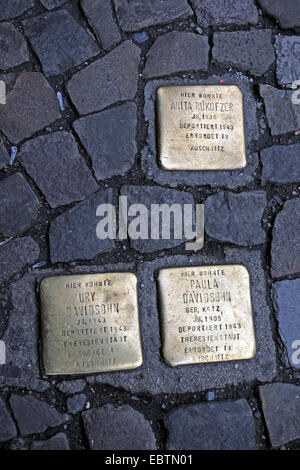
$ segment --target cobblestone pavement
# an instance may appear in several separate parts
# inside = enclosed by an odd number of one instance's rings
[[[239,449],[300,448],[300,277],[300,136],[295,133],[300,127],[300,105],[293,105],[291,84],[300,78],[300,2],[296,0],[78,0],[0,0],[0,77],[7,85],[7,104],[0,106],[0,336],[7,348],[7,363],[0,366],[0,449]],[[39,281],[50,274],[104,272],[109,270],[137,272],[138,276],[144,359],[144,366],[133,371],[73,377],[47,377],[42,373],[38,289]],[[253,360],[170,368],[162,361],[156,286],[157,271],[165,266],[244,263],[250,270],[258,353]],[[244,93],[248,164],[244,170],[191,172],[165,171],[157,165],[154,97],[158,86],[170,84],[217,84],[238,84]],[[102,202],[116,201],[120,192],[148,204],[167,195],[170,201],[193,200],[206,206],[206,236],[203,250],[191,256],[184,249],[184,245],[168,244],[163,240],[148,244],[98,240],[96,236],[96,207]]]

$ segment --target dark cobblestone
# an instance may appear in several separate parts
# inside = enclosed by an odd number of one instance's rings
[[[203,403],[191,406],[182,407],[174,411],[167,417],[166,422],[168,433],[167,449],[172,450],[253,450],[255,447],[255,427],[251,409],[246,400],[242,399],[234,402],[210,403]]]
[[[300,240],[299,236],[300,230],[300,198],[296,198],[286,202],[282,210],[276,218],[272,234],[273,238],[272,243],[272,249],[271,253],[272,259],[271,269],[272,277],[277,278],[300,273]]]
[[[29,237],[26,237],[14,240],[13,240],[4,245],[0,247],[0,259],[1,265],[0,280],[0,284],[8,280],[12,276],[23,269],[25,267],[34,263],[38,259],[39,253],[39,249],[37,244]]]
[[[65,9],[53,12],[44,14],[32,19],[27,20],[23,22],[25,33],[29,39],[42,64],[43,70],[46,75],[57,75],[65,72],[71,68],[78,66],[86,60],[97,55],[99,50],[96,44],[84,29],[78,25],[71,15]]]
[[[213,60],[217,63],[227,66],[233,66],[243,71],[259,76],[266,73],[275,60],[275,55],[272,43],[272,30],[251,30],[253,31],[221,32],[215,33],[213,37],[214,45],[212,50]]]
[[[8,166],[9,162],[9,157],[7,152],[5,148],[0,143],[0,170],[6,166]]]
[[[145,68],[143,74],[144,78],[149,78],[162,76],[184,71],[195,70],[208,70],[208,58],[209,50],[208,37],[185,32],[171,32],[158,38],[150,50],[147,55]]]
[[[266,234],[261,226],[262,217],[267,204],[266,195],[264,191],[252,191],[236,194],[229,192],[221,192],[209,197],[205,202],[205,231],[211,237],[223,241],[227,241],[238,245],[247,246],[262,244],[266,242]],[[222,213],[222,217],[215,216]]]
[[[81,379],[76,380],[64,381],[56,385],[59,390],[63,393],[67,394],[71,394],[75,393],[82,392],[86,386],[86,382]]]
[[[279,23],[282,28],[292,28],[300,26],[300,4],[298,0],[285,0],[284,2],[281,0],[258,0],[259,5],[263,9],[265,13],[274,17]]]
[[[91,26],[95,32],[99,41],[102,45],[105,50],[109,48],[116,43],[121,41],[121,35],[115,22],[113,17],[111,5],[109,0],[95,0],[92,2],[89,0],[81,0],[81,6]]]
[[[5,237],[10,237],[21,233],[33,225],[38,215],[38,206],[39,202],[35,194],[26,180],[21,173],[17,173],[1,181],[0,182],[0,233]]]
[[[87,399],[87,396],[84,394],[78,394],[68,398],[67,403],[67,408],[70,414],[75,414],[83,410],[84,407]]]
[[[137,91],[138,77],[138,69],[141,51],[138,47],[129,41],[127,40],[103,58],[99,59],[91,64],[83,70],[74,75],[68,83],[67,88],[73,102],[80,114],[87,114],[101,110],[117,102],[134,99]]]
[[[275,41],[275,47],[277,58],[276,66],[276,70],[278,82],[282,85],[292,84],[295,81],[299,79],[300,75],[300,40],[299,36],[276,36]]]
[[[34,6],[35,0],[0,0],[0,21],[10,19],[17,17],[21,15],[26,11]]]
[[[46,9],[51,10],[58,7],[62,6],[65,2],[66,4],[66,0],[40,0],[40,2]]]
[[[155,450],[156,446],[154,434],[149,423],[145,419],[143,415],[127,405],[125,405],[119,408],[115,408],[111,405],[106,405],[99,409],[94,409],[83,413],[83,420],[85,428],[89,441],[91,450]]]
[[[26,42],[23,36],[12,24],[8,23],[2,23],[0,26],[0,69],[5,70],[16,66],[29,61],[29,54]]]
[[[300,179],[300,144],[294,144],[296,145],[282,146],[275,146],[262,150],[260,154],[263,167],[262,176],[262,185],[267,182],[284,184],[285,183],[297,183]]]
[[[275,447],[279,447],[288,442],[300,438],[300,387],[291,384],[275,383],[259,387],[260,396],[262,403],[265,420],[268,428],[271,444]]]
[[[70,450],[69,442],[65,434],[63,433],[58,433],[58,434],[51,438],[47,440],[43,441],[34,441],[31,447],[31,450],[45,450],[49,451],[54,450]]]
[[[95,114],[82,118],[74,122],[73,126],[87,152],[91,158],[96,178],[99,180],[107,179],[115,175],[123,175],[133,166],[137,149],[136,144],[137,109],[135,103],[128,103],[123,105]]]
[[[198,22],[200,26],[208,27],[212,25],[214,26],[237,25],[257,24],[258,20],[258,13],[253,0],[191,0],[196,12]]]
[[[56,207],[69,204],[75,201],[80,201],[86,198],[96,191],[98,187],[87,166],[84,160],[79,153],[76,142],[72,134],[65,132],[57,132],[45,136],[41,136],[27,142],[22,146],[18,158],[19,160],[45,196],[51,207]]]
[[[0,424],[1,422],[0,431],[0,442],[8,441],[9,440],[13,438],[17,435],[17,430],[13,420],[10,415],[5,404],[1,398],[0,399]]]

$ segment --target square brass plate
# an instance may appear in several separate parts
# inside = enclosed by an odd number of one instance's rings
[[[159,158],[162,168],[166,170],[224,170],[245,168],[246,162],[243,99],[243,95],[239,87],[234,85],[226,86],[221,85],[193,86],[172,86],[160,87],[157,92],[158,136]]]
[[[189,267],[164,269],[160,271],[158,279],[163,347],[163,354],[165,362],[172,367],[187,364],[216,362],[249,359],[254,358],[256,351],[256,345],[250,291],[250,281],[248,271],[244,266],[237,265],[221,266]]]
[[[93,373],[138,368],[142,363],[142,355],[137,294],[137,280],[135,275],[130,273],[107,273],[105,274],[93,274],[58,276],[46,278],[42,281],[40,288],[42,321],[43,361],[45,371],[48,375]]]

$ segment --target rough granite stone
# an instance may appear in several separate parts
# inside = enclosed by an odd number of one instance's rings
[[[29,61],[29,54],[26,42],[23,36],[12,24],[8,23],[0,23],[0,69],[5,70],[16,66]]]
[[[20,16],[26,11],[34,6],[35,0],[0,0],[0,21],[14,18]]]
[[[278,21],[280,26],[285,29],[294,28],[300,26],[300,0],[258,0],[258,3],[265,13],[272,16]]]
[[[47,126],[61,117],[58,100],[53,90],[41,72],[22,72],[15,82],[12,90],[8,92],[7,96],[6,105],[0,105],[0,129],[12,143],[17,144],[26,138],[30,137],[35,133],[43,129]]]
[[[90,24],[96,34],[98,39],[102,45],[105,50],[109,48],[116,43],[120,42],[122,38],[118,28],[114,20],[112,10],[111,4],[109,0],[81,0],[81,5],[82,9]]]
[[[184,80],[175,78],[170,80],[155,80],[148,83],[145,88],[145,100],[144,113],[148,129],[147,140],[149,151],[146,147],[142,153],[142,167],[148,179],[162,185],[171,185],[175,187],[179,184],[185,184],[191,186],[200,186],[205,185],[226,187],[234,189],[254,182],[259,167],[257,154],[252,150],[252,141],[259,139],[259,132],[256,114],[256,102],[252,85],[246,77],[241,76],[241,74],[226,74],[222,76],[213,76],[203,80]],[[248,154],[247,157],[247,165],[245,169],[225,171],[166,171],[161,169],[158,164],[157,150],[156,119],[155,107],[156,103],[156,91],[160,86],[181,85],[191,85],[195,84],[204,85],[219,85],[222,78],[225,85],[238,85],[242,91],[244,96],[245,121],[246,137]]]
[[[214,33],[213,39],[214,45],[212,52],[214,62],[229,67],[234,66],[239,70],[245,72],[249,72],[254,75],[260,76],[266,73],[275,60],[275,55],[272,43],[272,30],[253,30],[251,31],[221,32]]]
[[[65,414],[62,414],[54,408],[30,395],[21,396],[13,394],[10,399],[10,404],[15,418],[18,424],[20,431],[23,436],[43,432],[50,427],[56,427],[69,421],[69,416]]]
[[[106,405],[101,408],[87,411],[82,414],[85,429],[90,445],[90,450],[157,450],[154,434],[149,423],[142,414],[127,405],[116,408],[112,405]]]
[[[61,261],[69,262],[77,259],[93,259],[97,254],[109,251],[115,247],[115,241],[109,239],[101,240],[97,237],[96,230],[97,225],[101,219],[96,216],[96,211],[99,205],[108,203],[112,204],[112,190],[98,191],[92,196],[59,216],[51,222],[49,235],[51,260],[54,263]]]
[[[84,394],[77,394],[79,395],[75,395],[72,397],[68,398],[67,403],[67,408],[70,414],[75,414],[83,410],[84,407],[87,399],[87,396]]]
[[[256,447],[255,442],[255,426],[251,408],[245,399],[230,402],[204,403],[179,408],[169,414],[166,420],[166,426],[168,431],[167,450],[252,450]]]
[[[189,204],[193,206],[193,213],[194,211],[194,201],[193,196],[189,193],[181,191],[177,191],[172,189],[154,186],[123,186],[121,189],[121,196],[126,196],[128,209],[132,204],[142,204],[148,208],[148,239],[130,239],[130,244],[133,249],[142,253],[149,253],[160,250],[174,247],[182,244],[188,241],[183,235],[181,239],[175,239],[173,231],[174,226],[173,217],[171,217],[170,228],[171,239],[162,239],[162,228],[160,223],[159,240],[151,239],[151,205],[156,204],[160,205],[165,204],[169,205],[180,204],[183,215],[183,204]],[[135,217],[128,216],[128,228],[132,220],[135,220],[139,213]],[[138,230],[145,229],[145,226],[137,229]]]
[[[80,114],[88,114],[93,112],[102,110],[107,107],[118,102],[128,100],[134,100],[137,91],[138,79],[138,70],[140,59],[141,51],[136,45],[129,41],[125,41],[105,56],[97,60],[73,76],[67,84],[67,89],[72,100],[77,109]]]
[[[81,64],[88,59],[99,54],[99,48],[90,36],[74,19],[66,10],[59,10],[38,16],[22,22],[24,31],[37,55],[42,65],[43,71],[46,75],[58,75],[64,73],[68,70]]]
[[[289,442],[300,438],[300,387],[291,384],[277,383],[271,384],[258,387],[262,403],[263,411],[268,430],[271,443],[273,447],[278,447]]]
[[[147,54],[145,68],[142,75],[147,78],[157,77],[185,71],[192,71],[207,70],[209,58],[208,56],[210,48],[208,42],[208,37],[186,32],[173,31],[157,38],[154,44]]]
[[[184,19],[194,14],[186,0],[164,0],[163,2],[160,0],[114,0],[117,15],[121,26],[124,31],[137,31],[150,26],[161,24],[165,24],[175,20]]]
[[[7,152],[3,145],[0,144],[0,170],[6,166],[10,165],[9,164],[9,157]]]
[[[268,123],[272,135],[284,134],[290,132],[297,131],[300,127],[300,105],[293,105],[292,100],[293,91],[285,91],[277,89],[269,85],[264,85],[260,84],[260,93],[264,100]]]
[[[286,202],[283,208],[276,218],[272,234],[271,263],[271,273],[273,278],[277,278],[300,273],[300,198],[295,198]]]
[[[214,26],[238,25],[257,24],[258,20],[258,12],[253,0],[190,0],[196,12],[198,24],[205,27]]]
[[[276,71],[278,82],[282,85],[292,84],[294,81],[299,80],[300,74],[300,40],[299,36],[276,36],[275,41],[275,47],[277,59],[276,66]]]
[[[205,231],[211,238],[243,246],[251,246],[265,243],[266,239],[266,234],[261,225],[262,216],[267,205],[266,193],[260,190],[256,191],[244,192],[237,194],[226,191],[218,193],[207,198],[205,202]]]
[[[272,334],[271,322],[272,314],[267,299],[266,276],[262,267],[262,261],[260,251],[237,248],[235,249],[224,248],[225,258],[221,248],[215,248],[208,254],[204,254],[203,251],[196,255],[165,257],[152,262],[140,262],[137,271],[139,283],[139,290],[138,294],[140,307],[141,330],[143,345],[144,365],[137,370],[109,373],[98,375],[97,382],[123,389],[135,394],[154,394],[169,393],[176,394],[197,392],[257,381],[271,381],[276,375],[276,352]],[[159,317],[157,303],[157,290],[154,275],[163,268],[183,266],[222,265],[223,264],[244,264],[250,272],[252,299],[256,332],[257,352],[255,358],[249,360],[196,365],[188,365],[171,368],[166,365],[161,356],[161,347]]]
[[[20,233],[32,226],[37,217],[39,202],[33,191],[22,174],[19,172],[0,181],[0,233],[5,237],[10,237]]]
[[[279,183],[283,184],[288,183],[296,183],[300,181],[300,144],[293,144],[295,145],[281,146],[273,146],[263,150],[260,153],[261,160],[263,168],[262,175],[262,185],[267,182],[274,183]]]
[[[66,4],[66,0],[40,0],[41,4],[48,10],[52,10],[53,9],[62,6],[65,2]]]
[[[3,400],[0,397],[0,443],[3,442],[7,441],[13,438],[17,435],[17,430],[13,420],[11,417]]]
[[[299,313],[300,297],[300,278],[297,279],[277,282],[273,284],[273,302],[277,315],[279,326],[279,332],[288,354],[288,360],[291,367],[296,370],[300,370],[300,317]]]
[[[65,434],[63,433],[58,433],[58,434],[51,438],[47,440],[43,441],[34,441],[31,446],[31,450],[62,450],[60,451],[66,450],[70,450],[69,442]]]
[[[64,381],[56,385],[56,386],[62,393],[67,394],[72,394],[81,392],[85,389],[86,385],[86,382],[82,379],[77,379],[79,380]]]
[[[38,246],[31,237],[26,237],[13,240],[7,243],[0,247],[0,263],[1,267],[0,276],[0,284],[6,281],[15,274],[23,269],[29,265],[31,265],[38,259],[40,251]]]
[[[74,128],[91,159],[96,178],[100,180],[109,178],[115,175],[119,175],[124,176],[129,169],[133,166],[137,150],[136,143],[137,110],[135,103],[126,103],[126,104],[88,116],[81,118],[73,123]]]
[[[80,154],[75,140],[72,134],[67,132],[56,132],[45,136],[41,136],[27,142],[22,146],[18,158],[29,174],[46,198],[51,207],[55,208],[59,206],[68,204],[85,199],[97,190],[98,186],[91,173],[84,159]]]

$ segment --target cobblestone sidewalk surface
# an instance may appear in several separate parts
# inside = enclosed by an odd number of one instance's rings
[[[7,85],[6,105],[0,105],[0,337],[6,348],[6,362],[0,366],[0,449],[245,449],[300,448],[300,134],[300,109],[292,85],[300,76],[300,0],[0,0],[0,79]],[[41,364],[38,289],[40,279],[53,274],[104,272],[109,270],[137,272],[144,357],[144,365],[137,370],[75,377],[46,377]],[[250,271],[257,340],[257,355],[253,360],[170,368],[162,360],[156,285],[157,271],[165,266],[245,264]],[[158,166],[156,148],[155,96],[158,85],[187,84],[238,84],[244,95],[248,164],[244,170],[191,172],[165,171]],[[101,240],[96,237],[96,208],[101,202],[117,201],[120,192],[145,204],[163,203],[165,194],[174,203],[189,200],[206,205],[206,233],[204,249],[188,256],[183,244],[158,241],[147,244]]]

